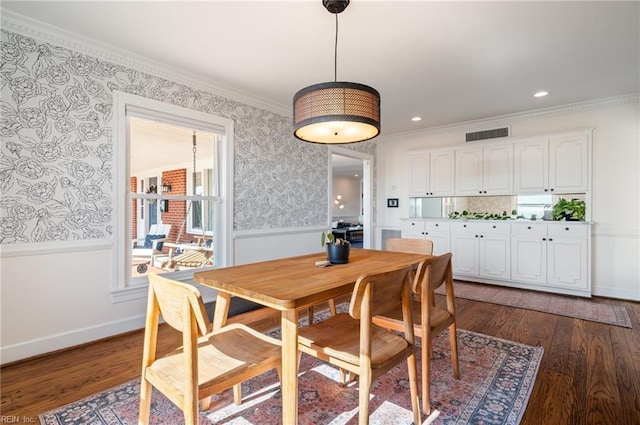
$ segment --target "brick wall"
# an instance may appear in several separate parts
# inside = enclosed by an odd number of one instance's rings
[[[168,211],[161,213],[161,219],[163,223],[172,225],[170,233],[167,238],[168,241],[175,242],[185,217],[187,201],[168,200]],[[171,195],[186,195],[187,191],[187,170],[183,168],[179,169],[166,171],[162,172],[162,181],[159,185],[161,188],[162,182],[171,185]],[[186,235],[181,236],[181,242],[184,242]]]
[[[131,207],[132,209],[131,213],[132,221],[132,238],[136,240],[137,232],[137,206],[138,202],[135,199],[131,201],[132,203]],[[130,191],[134,194],[137,190],[137,177],[134,176],[130,178]]]

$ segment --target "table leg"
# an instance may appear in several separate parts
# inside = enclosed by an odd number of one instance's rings
[[[298,361],[297,340],[298,336],[298,311],[294,309],[282,311],[281,329],[282,335],[282,380],[281,384],[282,390],[282,394],[283,424],[297,424],[298,415],[298,383],[297,379],[298,367],[297,363]]]
[[[230,294],[219,291],[218,292],[214,311],[213,324],[213,330],[217,330],[225,326],[227,320],[230,302],[231,296]]]

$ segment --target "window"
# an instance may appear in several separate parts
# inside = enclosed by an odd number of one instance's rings
[[[538,220],[543,218],[545,209],[550,209],[551,205],[553,204],[552,195],[526,195],[524,196],[516,196],[516,207],[518,214],[523,216],[527,219],[531,219],[534,214]]]
[[[208,202],[193,202],[188,215],[188,231],[193,234],[200,233],[206,236],[212,235],[213,213],[213,208]],[[201,196],[215,196],[215,191],[214,178],[215,174],[213,169],[204,169],[201,171],[197,171],[192,179],[188,179],[188,193]]]
[[[230,120],[123,93],[116,93],[116,138],[115,142],[116,190],[113,209],[120,211],[114,224],[114,262],[117,266],[111,294],[116,301],[137,298],[146,295],[146,273],[170,273],[173,279],[189,281],[196,267],[217,267],[232,264],[232,228],[233,124]],[[176,267],[176,257],[188,251],[203,253],[206,262],[195,261]]]

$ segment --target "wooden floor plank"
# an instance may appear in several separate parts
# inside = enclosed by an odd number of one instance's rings
[[[629,329],[521,309],[461,299],[456,300],[458,327],[526,344],[543,346],[545,351],[534,388],[521,424],[585,425],[600,424],[640,425],[640,393],[640,303],[630,302],[594,297],[593,302],[626,307],[634,328]],[[3,366],[1,370],[2,415],[32,418],[37,423],[38,414],[77,400],[139,377],[142,351],[142,331],[136,331],[48,355]],[[249,317],[236,318],[268,329],[278,324],[278,315],[266,310]],[[167,351],[180,342],[179,336],[166,328],[162,328],[159,339],[159,349]]]
[[[587,403],[586,408],[589,413],[587,417],[587,422],[597,424],[623,424],[621,403],[625,400],[621,398],[617,382],[612,345],[608,328],[600,324],[591,322],[586,324],[587,332],[587,365],[588,369],[586,386],[587,392]]]

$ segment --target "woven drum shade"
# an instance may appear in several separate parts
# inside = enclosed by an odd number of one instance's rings
[[[309,142],[329,144],[343,144],[364,141],[376,137],[380,132],[380,96],[377,90],[363,84],[347,82],[326,82],[307,87],[297,92],[293,102],[294,134],[298,139]]]

